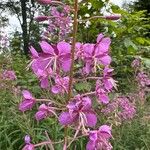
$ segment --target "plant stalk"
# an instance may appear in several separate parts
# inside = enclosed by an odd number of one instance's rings
[[[67,103],[69,101],[72,96],[72,89],[73,77],[74,65],[75,51],[76,36],[77,34],[78,20],[77,21],[78,17],[77,19],[78,11],[78,0],[75,0],[74,9],[74,15],[73,30],[73,37],[72,41],[71,56],[71,65],[69,77],[69,84],[68,95],[68,99]]]
[[[72,41],[71,54],[71,65],[69,77],[69,82],[68,97],[67,102],[71,99],[72,95],[72,91],[73,77],[74,66],[75,50],[76,39],[78,24],[78,19],[77,21],[78,17],[78,0],[75,0],[74,3],[74,15],[73,30],[73,37]],[[65,149],[67,149],[67,139],[68,137],[67,138],[68,130],[67,132],[68,128],[69,127],[65,126],[64,131],[64,147],[66,147]]]

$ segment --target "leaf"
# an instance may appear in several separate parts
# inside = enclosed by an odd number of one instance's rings
[[[143,62],[146,66],[146,67],[150,68],[150,58],[141,58]]]
[[[145,39],[141,37],[137,37],[136,40],[138,43],[143,45],[145,43]]]
[[[75,85],[75,89],[79,91],[90,90],[91,89],[91,85],[89,83],[85,82],[81,82],[76,84]]]
[[[124,44],[126,48],[128,48],[130,53],[134,52],[133,51],[138,49],[136,45],[129,39],[131,38],[127,38],[124,40]]]

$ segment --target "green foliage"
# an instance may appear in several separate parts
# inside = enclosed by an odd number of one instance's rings
[[[110,5],[108,11],[122,15],[120,20],[115,22],[103,19],[95,19],[91,20],[91,24],[87,27],[85,29],[85,23],[83,23],[79,24],[79,28],[78,37],[79,41],[84,42],[96,42],[92,40],[101,32],[103,32],[107,37],[107,35],[111,36],[112,41],[111,48],[111,55],[113,58],[112,66],[115,68],[115,77],[118,82],[119,86],[118,88],[121,92],[125,92],[130,91],[130,84],[133,80],[134,82],[133,70],[131,67],[131,63],[135,57],[144,57],[143,62],[144,62],[148,65],[150,47],[150,39],[146,37],[145,36],[150,28],[149,20],[145,15],[145,11],[141,11],[137,12],[129,11],[124,10],[115,5]],[[88,10],[88,6],[84,5],[81,12],[79,12],[83,17],[87,11],[90,17],[97,15],[101,15],[101,13],[97,11],[94,15],[92,10],[94,6],[93,4],[90,10]],[[107,9],[106,8],[107,4],[105,2],[102,7],[99,8]]]
[[[146,115],[146,114],[149,109],[149,103],[146,103],[143,108],[139,108],[137,111],[137,115],[136,118],[131,121],[132,122],[125,123],[119,127],[117,126],[114,131],[114,140],[113,142],[114,150],[133,150],[131,149],[138,150],[149,150],[150,146],[150,125],[149,127],[150,119],[148,115]]]

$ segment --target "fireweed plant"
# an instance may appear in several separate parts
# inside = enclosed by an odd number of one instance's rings
[[[135,71],[135,78],[137,82],[138,87],[137,90],[137,95],[140,100],[140,103],[143,104],[144,104],[147,97],[147,94],[149,90],[150,84],[150,79],[149,75],[145,70],[142,64],[142,60],[140,58],[136,58],[132,63],[131,65]]]
[[[50,149],[54,150],[54,144],[63,144],[63,150],[69,149],[71,144],[76,140],[83,137],[88,137],[88,142],[86,146],[86,150],[111,150],[112,146],[110,140],[112,136],[111,132],[112,124],[104,124],[99,126],[97,110],[94,105],[95,103],[101,106],[107,107],[101,111],[106,115],[109,112],[113,111],[118,108],[121,109],[118,113],[119,117],[124,120],[132,118],[135,113],[135,108],[130,103],[126,97],[118,97],[115,103],[116,107],[112,110],[111,110],[111,103],[109,95],[116,86],[116,82],[112,77],[113,70],[110,66],[112,60],[109,54],[109,48],[112,40],[101,33],[97,36],[95,43],[81,43],[76,41],[77,28],[78,22],[78,0],[74,0],[74,8],[70,7],[59,1],[43,0],[36,0],[41,4],[48,5],[52,5],[51,10],[51,16],[39,16],[34,19],[39,22],[48,20],[50,24],[47,29],[45,37],[48,37],[48,34],[59,36],[57,43],[50,43],[48,38],[44,38],[39,43],[42,50],[39,54],[32,45],[30,49],[32,56],[32,60],[30,65],[34,73],[37,77],[39,79],[41,88],[46,89],[54,96],[54,99],[38,99],[33,96],[29,90],[22,90],[23,99],[19,106],[19,110],[23,112],[30,110],[37,103],[41,103],[36,114],[35,113],[35,118],[38,122],[49,117],[55,117],[64,128],[64,140],[56,141],[51,141],[48,136],[48,140],[40,143],[34,144],[32,142],[29,135],[25,135],[25,145],[22,150],[33,150],[43,145],[49,145]],[[93,89],[83,93],[79,92],[74,85],[84,81],[94,83]],[[116,20],[120,18],[119,14],[111,16],[95,16],[97,17],[112,20]],[[64,40],[66,36],[71,32],[72,32],[71,43]],[[73,134],[72,138],[68,137],[68,129],[73,130]],[[58,103],[55,99],[58,94],[61,102]],[[70,17],[72,12],[74,13],[73,20]],[[73,28],[70,27],[69,23],[73,23]],[[96,17],[92,17],[91,19]]]

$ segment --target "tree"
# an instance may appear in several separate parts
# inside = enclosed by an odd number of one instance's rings
[[[148,0],[137,0],[139,1],[135,1],[133,4],[133,5],[136,11],[137,10],[146,10],[147,12],[147,16],[150,12],[150,1]]]
[[[144,10],[146,11],[145,14],[145,15],[148,20],[148,21],[150,25],[150,0],[138,0],[132,3],[134,4],[131,5],[131,9],[132,7],[135,11],[139,11]],[[150,38],[150,29],[149,29],[147,34],[145,35]]]
[[[27,55],[29,51],[28,46],[30,42],[31,39],[30,38],[32,33],[35,33],[35,23],[33,22],[35,13],[35,8],[40,6],[36,5],[35,4],[33,0],[15,0],[17,1],[10,0],[6,0],[8,1],[4,1],[0,2],[0,9],[6,12],[6,10],[9,14],[10,15],[15,15],[17,18],[20,24],[22,31],[23,48],[23,53]],[[37,24],[36,27],[36,37],[39,30],[39,28]],[[39,37],[39,34],[38,35]]]

